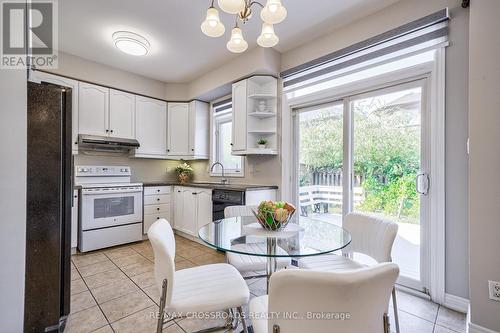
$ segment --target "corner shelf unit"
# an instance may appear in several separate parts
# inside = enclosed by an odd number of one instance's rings
[[[232,94],[233,106],[233,125],[232,154],[241,156],[256,155],[278,155],[278,121],[277,112],[278,108],[277,103],[278,99],[277,92],[277,78],[270,76],[257,75],[237,82],[233,84]],[[266,148],[259,148],[258,142],[261,138],[267,140]]]

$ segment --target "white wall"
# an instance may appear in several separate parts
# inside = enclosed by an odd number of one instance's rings
[[[467,101],[468,59],[468,10],[460,7],[461,1],[453,0],[435,0],[431,1],[413,0],[402,0],[377,12],[283,54],[281,60],[283,70],[288,69],[384,32],[447,7],[449,7],[451,16],[450,27],[450,44],[446,52],[446,206],[446,292],[458,296],[468,298],[468,255],[467,194],[468,190],[467,173],[467,154],[466,150],[468,115]]]
[[[488,299],[488,280],[500,281],[500,183],[498,175],[500,168],[500,44],[498,38],[500,34],[500,21],[498,17],[500,10],[500,0],[482,0],[480,1],[471,1],[470,20],[469,83],[469,122],[470,144],[469,174],[470,192],[469,204],[470,242],[470,299],[472,323],[500,333],[500,303]]]
[[[166,87],[165,83],[138,75],[117,69],[91,61],[70,54],[59,52],[59,65],[57,69],[51,70],[51,73],[63,75],[79,79],[136,93],[158,98],[164,98],[166,93]]]
[[[0,69],[0,142],[2,142],[0,156],[0,212],[2,212],[0,223],[0,284],[1,288],[0,303],[0,332],[23,332],[24,299],[25,252],[26,234],[26,163],[27,141],[27,126],[26,103],[27,98],[26,77],[26,71],[19,70]]]

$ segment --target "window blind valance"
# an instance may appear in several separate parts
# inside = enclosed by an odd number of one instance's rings
[[[384,59],[431,48],[448,42],[448,27],[449,13],[447,8],[439,11],[358,43],[279,73],[286,91],[295,87],[321,80],[342,70],[359,67],[379,59]]]
[[[229,109],[232,108],[232,99],[230,98],[214,103],[213,106],[213,108],[215,113],[224,111]]]

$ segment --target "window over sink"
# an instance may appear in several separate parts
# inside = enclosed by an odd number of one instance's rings
[[[224,172],[225,176],[236,177],[244,177],[244,157],[240,156],[231,155],[231,144],[233,127],[232,120],[232,102],[230,96],[211,102],[212,120],[212,146],[211,163],[220,162],[224,167]],[[222,176],[222,168],[218,165],[216,165],[210,175],[213,176]]]

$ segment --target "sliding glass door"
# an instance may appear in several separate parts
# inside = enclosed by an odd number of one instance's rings
[[[428,161],[426,154],[427,141],[425,79],[381,89],[375,89],[362,94],[347,96],[335,102],[295,110],[294,119],[296,143],[296,164],[297,201],[300,207],[300,219],[330,223],[342,225],[342,216],[350,212],[361,212],[398,222],[399,228],[392,252],[394,261],[400,266],[400,284],[422,291],[426,290],[427,281],[425,232],[422,227],[427,223]]]
[[[298,189],[301,218],[308,219],[311,215],[316,220],[342,225],[343,206],[342,183],[342,175],[344,147],[343,142],[343,115],[344,111],[343,104],[339,102],[325,104],[301,110],[297,113],[296,120],[298,137],[297,144],[298,152],[297,156],[298,168]]]

